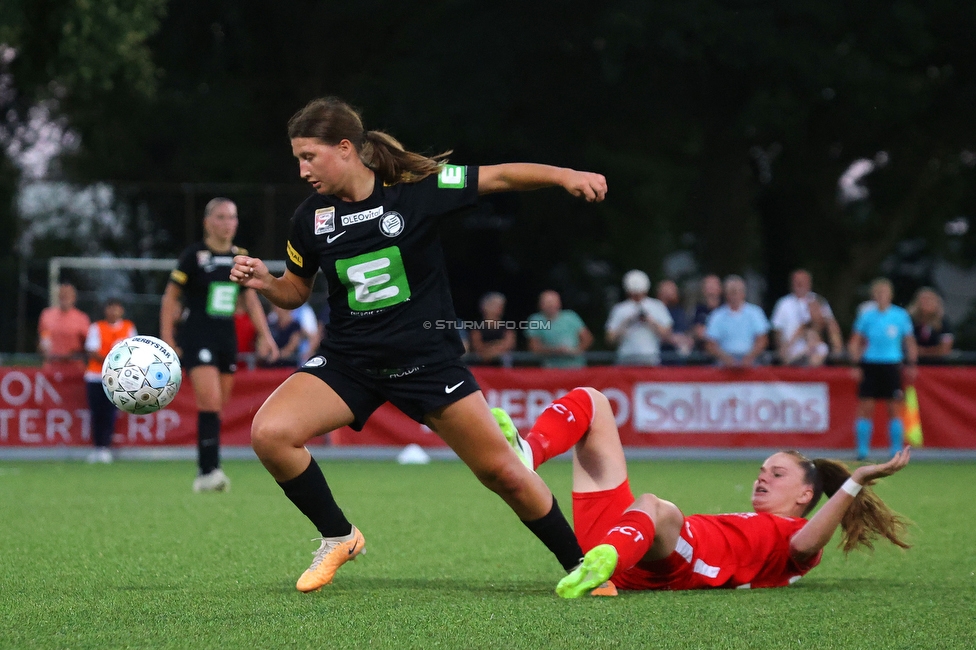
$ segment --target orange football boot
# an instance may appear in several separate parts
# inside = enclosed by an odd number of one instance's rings
[[[322,586],[330,583],[339,567],[349,561],[366,552],[364,535],[353,525],[352,531],[349,535],[341,537],[325,538],[317,538],[313,541],[322,540],[319,548],[314,554],[314,559],[310,567],[302,575],[299,579],[296,586],[299,591],[306,592],[318,591]]]

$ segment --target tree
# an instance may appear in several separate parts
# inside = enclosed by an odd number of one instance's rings
[[[155,90],[156,72],[146,40],[157,30],[166,0],[5,0],[0,5],[0,144],[7,158],[0,163],[0,268],[3,278],[0,293],[15,296],[18,264],[13,248],[19,231],[12,198],[21,176],[36,169],[47,170],[47,164],[26,167],[26,158],[18,154],[32,149],[38,153],[38,143],[48,146],[42,157],[54,160],[62,148],[74,140],[64,116],[98,107],[100,96],[119,87],[148,98]],[[14,310],[6,309],[0,317],[0,348],[12,348]]]
[[[528,311],[538,290],[549,285],[566,291],[593,327],[602,321],[615,279],[629,268],[643,268],[657,279],[667,255],[684,250],[696,258],[699,271],[764,273],[770,281],[769,299],[785,291],[789,269],[807,265],[843,320],[857,303],[859,289],[905,239],[924,239],[929,255],[950,255],[966,265],[976,260],[976,245],[943,234],[946,220],[976,213],[976,145],[970,117],[976,86],[976,11],[949,0],[841,4],[804,0],[778,4],[707,0],[673,3],[573,0],[541,2],[433,0],[420,6],[381,0],[264,2],[258,0],[172,1],[166,4],[130,1],[126,20],[109,16],[112,3],[13,0],[3,5],[27,16],[10,24],[32,24],[31,64],[18,56],[18,80],[58,79],[74,88],[60,104],[83,143],[65,170],[78,181],[298,183],[284,131],[287,118],[312,97],[334,93],[364,109],[367,127],[391,131],[410,148],[435,152],[454,148],[453,161],[467,163],[533,160],[601,171],[610,179],[609,201],[594,208],[547,191],[493,200],[478,216],[451,226],[445,235],[459,309],[473,315],[477,297],[497,277],[519,295],[509,296],[513,316]],[[888,162],[863,180],[870,196],[854,203],[838,203],[838,179],[857,158],[873,159],[883,152]],[[81,6],[106,17],[115,36],[93,37],[77,68],[56,34],[88,34]],[[108,45],[126,33],[137,46],[118,54]],[[98,53],[115,61],[100,71]]]

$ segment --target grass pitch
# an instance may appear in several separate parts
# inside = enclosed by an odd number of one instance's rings
[[[293,584],[311,560],[316,533],[257,462],[225,462],[234,487],[229,494],[192,494],[193,465],[179,462],[121,462],[107,467],[72,463],[0,462],[0,647],[148,647],[491,648],[755,648],[760,647],[879,648],[973,648],[976,644],[976,545],[973,525],[976,466],[964,464],[915,464],[877,486],[882,498],[914,521],[911,551],[904,552],[884,543],[872,554],[843,555],[832,543],[821,566],[787,589],[623,593],[619,598],[559,600],[552,591],[562,573],[557,563],[496,496],[483,489],[460,462],[402,467],[388,462],[323,462],[323,469],[345,513],[366,535],[368,554],[340,570],[334,583],[315,594],[298,594]],[[677,502],[686,512],[748,511],[751,484],[758,462],[631,462],[631,482],[636,492],[651,491]],[[570,466],[556,461],[541,469],[566,511],[570,511]]]

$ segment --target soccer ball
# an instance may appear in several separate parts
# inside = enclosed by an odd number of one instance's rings
[[[148,336],[135,336],[118,342],[109,352],[102,365],[102,387],[109,400],[118,408],[131,414],[149,414],[166,407],[174,398],[182,382],[181,364],[174,350],[160,339]]]

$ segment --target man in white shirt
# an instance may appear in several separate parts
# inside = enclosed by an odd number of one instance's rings
[[[843,349],[843,342],[840,329],[826,300],[812,291],[812,276],[807,270],[798,269],[791,274],[791,293],[778,300],[772,313],[771,323],[776,335],[775,339],[777,354],[781,362],[786,363],[802,354],[801,348],[806,345],[805,338],[797,335],[798,329],[811,322],[810,307],[811,302],[819,302],[826,327],[831,353],[840,353]]]
[[[623,280],[623,287],[629,298],[614,306],[611,311],[605,326],[606,339],[609,345],[617,345],[617,363],[627,365],[656,365],[660,363],[660,341],[670,336],[673,320],[666,306],[659,300],[647,297],[651,284],[647,274],[639,270],[632,270],[625,274]]]

